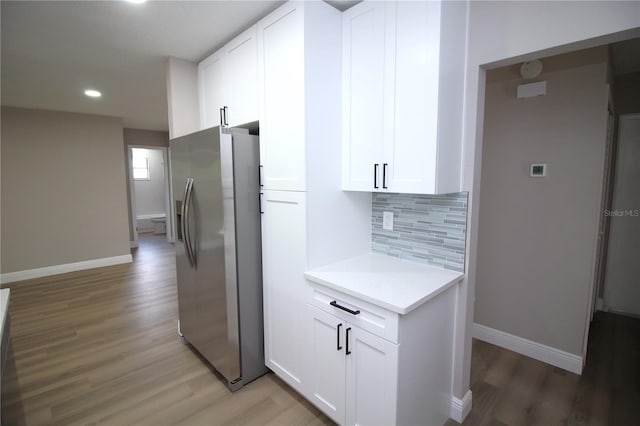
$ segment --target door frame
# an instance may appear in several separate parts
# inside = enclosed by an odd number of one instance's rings
[[[602,292],[603,306],[604,304],[603,310],[612,312],[636,318],[640,318],[638,315],[632,312],[617,310],[609,305],[611,284],[607,285],[606,270],[604,271]],[[616,126],[615,145],[616,157],[619,157],[620,151],[623,147],[620,143],[619,139],[621,135],[620,129],[622,125],[622,123],[628,120],[640,120],[640,113],[633,112],[635,113],[624,113],[616,117]],[[614,203],[616,194],[617,184],[619,180],[627,180],[618,175],[617,163],[613,170],[612,183],[611,187],[612,189],[610,210],[615,207]],[[610,251],[608,238],[607,240],[606,252]],[[611,224],[611,218],[609,218],[609,224]],[[604,258],[606,262],[610,259]]]
[[[609,233],[610,219],[604,211],[610,209],[613,198],[613,184],[615,176],[615,166],[617,155],[615,137],[616,117],[611,86],[606,84],[606,110],[607,118],[605,131],[604,160],[600,203],[596,232],[596,236],[591,275],[591,284],[587,315],[585,321],[585,329],[583,339],[582,357],[583,366],[586,361],[590,327],[595,311],[602,309],[600,295],[604,280],[604,275],[606,267],[607,247]]]
[[[137,213],[135,197],[135,182],[133,176],[132,153],[132,148],[159,150],[162,152],[163,158],[164,180],[165,205],[166,223],[166,234],[167,242],[174,243],[173,226],[173,212],[171,208],[171,200],[170,167],[169,162],[168,147],[160,146],[147,145],[127,144],[127,168],[129,176],[130,202],[131,209],[130,224],[133,234],[133,241],[131,241],[131,248],[138,247],[139,237],[137,229]]]

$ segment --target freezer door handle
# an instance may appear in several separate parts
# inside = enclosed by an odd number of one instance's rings
[[[191,226],[190,213],[192,201],[193,187],[193,178],[188,178],[186,191],[184,213],[183,221],[185,228],[184,232],[185,248],[186,253],[193,268],[197,267],[197,261],[196,256],[191,237]]]

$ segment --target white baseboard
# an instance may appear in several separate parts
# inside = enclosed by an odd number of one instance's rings
[[[130,263],[133,261],[131,254],[105,258],[93,259],[92,260],[52,266],[34,269],[5,273],[0,275],[0,281],[2,284],[36,278],[89,269],[126,263]]]
[[[477,339],[505,348],[524,355],[549,364],[577,374],[581,374],[583,366],[583,358],[580,356],[513,335],[494,329],[475,323],[472,328],[472,336]]]
[[[469,413],[472,407],[472,393],[469,389],[465,394],[462,399],[452,396],[451,401],[450,413],[450,417],[454,420],[459,423],[463,423],[463,422]]]

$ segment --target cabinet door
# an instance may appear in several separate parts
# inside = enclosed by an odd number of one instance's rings
[[[345,335],[346,323],[338,318],[315,307],[307,304],[307,331],[308,343],[307,347],[308,353],[306,357],[308,364],[307,368],[308,374],[307,397],[326,414],[339,424],[344,424],[345,418]]]
[[[304,2],[291,2],[284,5],[258,23],[258,50],[261,160],[263,167],[263,183],[265,189],[305,191],[305,145],[304,70]]]
[[[262,221],[262,250],[265,335],[265,362],[277,375],[299,392],[303,392],[302,387],[304,383],[303,374],[306,336],[304,322],[304,310],[307,286],[304,277],[306,255],[305,250],[306,245],[305,234],[306,225],[305,214],[305,194],[300,192],[274,191],[264,190],[261,195]]]
[[[235,38],[225,46],[225,69],[227,77],[229,99],[228,103],[227,120],[230,127],[258,120],[258,71],[257,48],[257,34],[255,25]]]
[[[346,331],[350,354],[346,356],[346,424],[353,425],[387,425],[396,424],[398,346],[357,327],[349,326]]]
[[[439,54],[440,36],[440,2],[433,2],[397,2],[387,9],[387,28],[396,36],[395,49],[395,58],[393,130],[393,136],[385,141],[384,160],[386,164],[386,183],[390,191],[412,193],[435,193],[438,119]]]
[[[225,77],[224,50],[221,49],[201,62],[198,67],[198,75],[201,129],[219,125],[220,123],[220,108],[227,105],[228,97],[226,92],[227,88]]]
[[[343,15],[343,190],[354,190],[373,191],[375,179],[381,189],[382,148],[385,135],[385,102],[394,100],[385,98],[385,2],[363,2],[345,11]],[[378,174],[374,179],[374,174],[377,168]]]

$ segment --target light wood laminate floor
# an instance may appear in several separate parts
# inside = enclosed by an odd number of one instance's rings
[[[151,425],[173,424],[194,425],[298,425],[331,424],[331,421],[272,374],[264,376],[235,393],[230,393],[195,353],[181,343],[177,335],[177,307],[173,248],[160,237],[141,238],[140,248],[134,251],[134,263],[38,279],[12,284],[10,312],[12,323],[12,343],[2,382],[2,425],[136,424]],[[480,341],[473,341],[472,372],[473,409],[463,425],[640,425],[640,320],[598,312],[592,326],[587,363],[583,376],[579,376]],[[451,419],[445,426],[458,425]]]
[[[640,320],[610,313],[597,312],[591,325],[586,364],[582,375],[577,375],[487,343],[475,340],[472,347],[471,386],[473,394],[473,407],[463,426],[485,425],[498,426],[512,425],[615,426],[640,426]],[[445,426],[459,425],[455,421],[449,420]]]
[[[11,347],[2,381],[2,425],[26,424],[33,425],[49,424],[54,425],[91,424],[119,425],[130,424],[160,425],[167,424],[202,425],[244,424],[303,425],[332,424],[327,418],[272,374],[266,375],[232,394],[194,352],[180,342],[177,332],[177,304],[174,250],[162,236],[140,239],[140,247],[133,252],[134,263],[26,281],[11,285]]]

